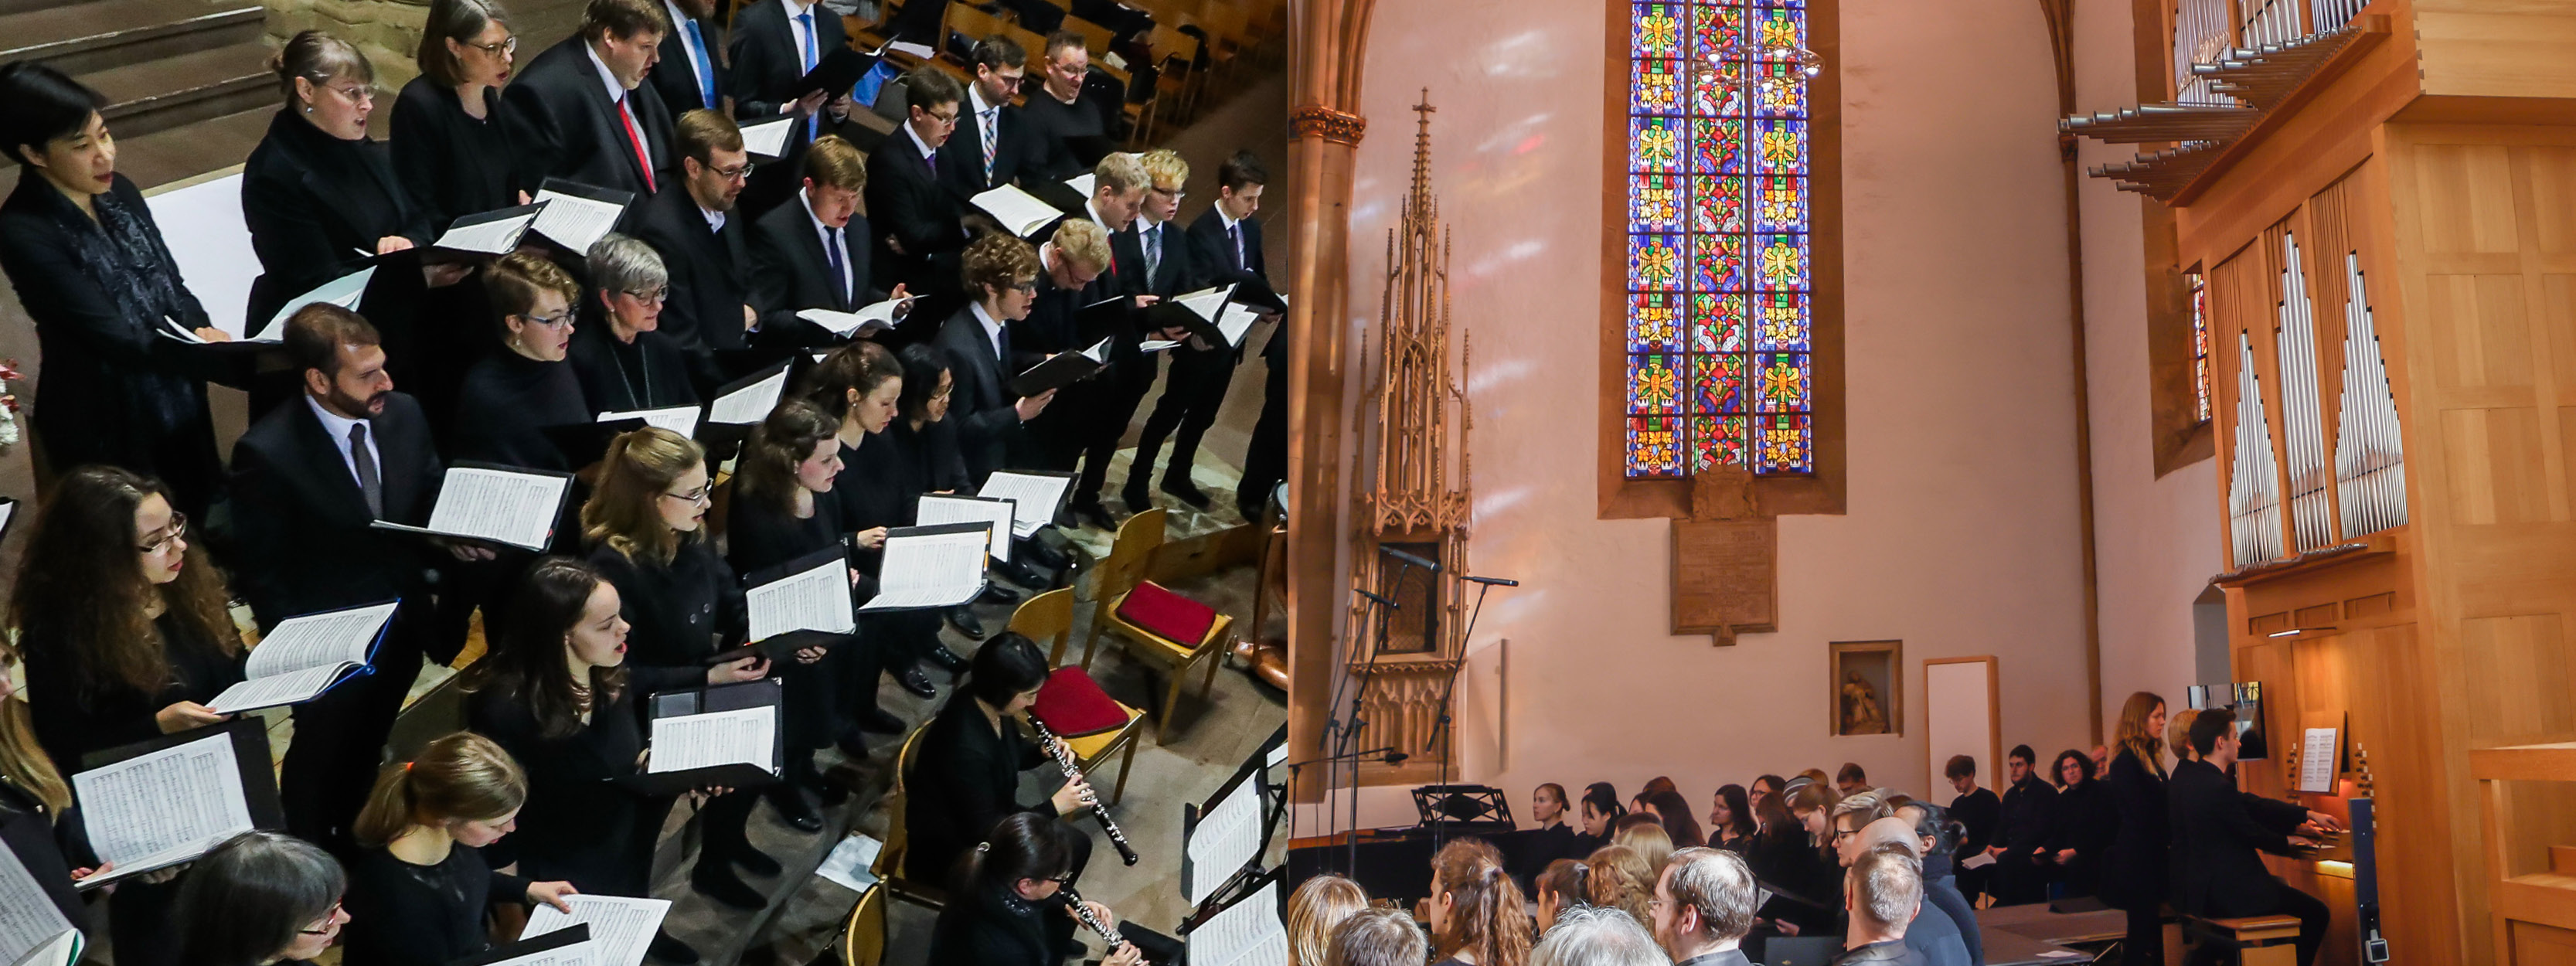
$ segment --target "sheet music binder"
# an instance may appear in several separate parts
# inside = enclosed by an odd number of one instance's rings
[[[785,723],[782,682],[775,677],[760,680],[656,693],[645,699],[648,721],[655,719],[768,706],[777,713],[770,764],[767,768],[745,763],[658,773],[642,771],[608,780],[639,795],[672,796],[703,787],[718,786],[739,790],[780,783],[784,748]]]
[[[1256,782],[1261,801],[1267,803],[1275,790],[1266,779],[1267,741],[1265,746],[1254,751],[1216,792],[1200,803],[1184,803],[1180,877],[1179,881],[1185,893],[1188,885],[1195,878],[1194,865],[1188,846],[1203,816],[1212,811],[1246,781]],[[1261,874],[1257,866],[1269,848],[1272,829],[1269,821],[1263,821],[1261,827],[1260,844],[1253,852],[1253,858],[1245,867],[1236,870],[1197,900],[1198,905],[1189,919],[1199,920],[1212,913],[1210,903],[1242,885],[1248,875],[1257,879]],[[1270,813],[1266,807],[1257,810],[1265,817]]]
[[[980,523],[955,523],[945,524],[888,528],[887,541],[890,546],[893,541],[907,537],[930,536],[970,532],[988,535],[988,525]],[[956,602],[915,607],[877,607],[873,612],[882,613],[947,607],[977,599],[990,584],[989,569],[978,580],[974,592]]]
[[[484,952],[453,961],[449,966],[494,966],[589,942],[590,930],[588,923],[575,923],[569,926],[534,937],[497,946]]]
[[[462,216],[455,219],[441,232],[438,242],[442,242],[452,233],[460,229],[541,214],[546,202],[536,202],[531,204],[511,206],[481,213]],[[434,241],[430,248],[430,258],[443,261],[463,261],[508,254],[533,228],[535,218],[531,217],[529,221],[511,236],[510,245],[499,252],[489,252],[478,249],[446,247]]]
[[[824,54],[813,70],[803,76],[794,89],[801,92],[826,91],[832,96],[852,92],[858,80],[873,68],[880,58],[846,47],[838,47]]]
[[[729,648],[721,648],[701,661],[706,667],[738,661],[756,653],[774,661],[792,660],[796,651],[812,647],[830,647],[856,640],[857,632],[841,633],[807,629],[802,629],[776,634],[764,639]],[[761,586],[805,572],[835,560],[847,562],[847,549],[845,537],[843,542],[755,572],[742,579],[745,589]]]
[[[58,848],[50,822],[41,815],[17,811],[0,823],[0,846],[8,849],[22,867],[26,869],[65,918],[77,926],[87,921],[83,903],[70,877],[71,867]]]
[[[1107,367],[1104,361],[1092,357],[1088,353],[1096,349],[1105,354],[1110,350],[1096,344],[1082,350],[1061,352],[1035,365],[1011,378],[1006,388],[1012,396],[1026,398],[1068,385],[1098,373]]]
[[[573,473],[544,470],[479,461],[460,460],[451,464],[442,474],[458,469],[478,469],[518,475],[552,477],[564,480],[567,484],[558,491],[550,519],[560,521],[577,479]],[[511,546],[537,553],[544,553],[550,546],[554,532],[549,528],[546,542],[533,545],[488,538],[430,530],[425,526],[415,526],[382,520],[370,522],[369,528],[428,537],[468,540],[478,543]],[[433,500],[430,514],[434,517],[436,504]]]
[[[286,827],[275,777],[274,762],[263,721],[256,717],[241,717],[229,722],[155,737],[144,741],[90,753],[83,758],[80,771],[92,771],[124,761],[217,735],[225,736],[232,746],[247,811],[256,830],[281,831]],[[82,891],[128,876],[194,860],[194,855],[150,868],[119,866],[116,876],[95,876],[74,886]]]

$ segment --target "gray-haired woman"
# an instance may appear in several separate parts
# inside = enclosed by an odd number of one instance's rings
[[[574,333],[568,356],[589,407],[595,414],[694,405],[700,400],[692,385],[687,357],[679,344],[657,327],[667,293],[668,272],[659,254],[644,241],[611,232],[592,245],[587,254],[588,291],[583,301],[584,316]]]

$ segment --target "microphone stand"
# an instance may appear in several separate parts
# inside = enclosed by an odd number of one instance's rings
[[[1348,859],[1343,873],[1350,876],[1356,872],[1356,790],[1358,786],[1356,779],[1356,765],[1361,759],[1382,756],[1387,764],[1397,764],[1411,756],[1390,745],[1371,750],[1352,752],[1338,752],[1321,757],[1288,764],[1293,786],[1302,768],[1307,765],[1322,764],[1329,766],[1346,761],[1354,765],[1353,798],[1351,826],[1347,831]]]
[[[1453,756],[1440,748],[1440,744],[1452,721],[1451,709],[1455,682],[1463,671],[1466,661],[1465,645],[1472,639],[1473,628],[1480,617],[1483,604],[1494,583],[1461,575],[1461,579],[1470,579],[1479,584],[1479,595],[1467,626],[1461,636],[1461,650],[1457,664],[1448,675],[1431,739],[1425,749],[1426,753],[1439,752],[1440,767],[1438,784],[1447,786]],[[1447,820],[1435,824],[1433,831],[1433,850],[1435,855],[1444,842]]]
[[[1396,602],[1364,589],[1353,588],[1379,608],[1375,622],[1378,640],[1358,673],[1359,681],[1351,697],[1347,723],[1341,726],[1328,761],[1350,759],[1349,825],[1346,830],[1351,863],[1356,863],[1356,835],[1358,818],[1360,778],[1357,758],[1346,750],[1368,723],[1361,716],[1361,710],[1380,656],[1383,652],[1387,630],[1386,612],[1401,609]],[[1402,576],[1411,569],[1408,564],[1398,571],[1397,584],[1401,586]],[[1332,769],[1328,766],[1328,786]]]

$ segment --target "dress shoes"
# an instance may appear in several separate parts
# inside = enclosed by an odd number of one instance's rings
[[[823,825],[821,817],[812,804],[808,802],[798,783],[788,782],[772,787],[765,796],[777,811],[781,820],[790,827],[807,834],[819,832]]]
[[[1072,562],[1065,554],[1044,542],[1033,537],[1019,542],[1016,547],[1017,555],[1023,557],[1032,565],[1056,571],[1063,571]]]
[[[766,899],[761,893],[744,882],[729,869],[709,870],[703,866],[692,873],[691,884],[695,890],[718,904],[740,910],[756,911],[765,907]]]
[[[963,675],[971,666],[971,662],[965,657],[942,645],[933,647],[922,658],[931,665],[955,675]]]
[[[1036,590],[1042,590],[1052,587],[1054,581],[1044,573],[1024,562],[1013,560],[992,565],[993,572],[1014,583]]]
[[[690,966],[700,961],[700,954],[692,947],[663,932],[658,932],[648,947],[648,954],[652,959],[675,966]]]
[[[898,682],[905,691],[924,699],[934,698],[937,692],[934,684],[927,674],[917,666],[903,668],[897,675]]]
[[[1144,478],[1132,475],[1121,488],[1120,495],[1129,513],[1139,513],[1152,507],[1151,497]]]
[[[1008,605],[1018,603],[1022,597],[1021,592],[996,584],[988,583],[979,596],[979,602]],[[1040,576],[1033,573],[1030,576]]]
[[[1176,477],[1167,477],[1159,484],[1162,492],[1198,510],[1206,510],[1210,505],[1210,498],[1187,479]]]
[[[1078,524],[1097,527],[1101,529],[1114,532],[1117,528],[1117,521],[1101,503],[1094,499],[1082,501],[1069,505],[1067,511]]]
[[[986,636],[986,631],[971,605],[959,605],[946,609],[945,614],[946,618],[958,631],[969,639],[980,641]]]

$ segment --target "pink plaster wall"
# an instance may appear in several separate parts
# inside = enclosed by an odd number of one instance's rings
[[[1600,1],[1413,0],[1375,6],[1352,221],[1353,327],[1374,323],[1384,244],[1408,177],[1414,102],[1426,85],[1434,104],[1434,180],[1456,240],[1452,274],[1455,320],[1475,341],[1475,571],[1521,579],[1523,590],[1497,594],[1477,632],[1462,725],[1466,778],[1522,792],[1535,782],[1613,780],[1625,793],[1652,775],[1671,772],[1696,801],[1720,782],[1857,760],[1882,784],[1924,789],[1922,659],[1987,654],[2001,658],[2004,740],[2055,749],[2087,737],[2061,186],[2052,120],[2055,98],[2040,13],[2024,0],[1844,0],[1841,14],[1850,482],[1849,515],[1782,520],[1778,629],[1725,649],[1669,633],[1668,528],[1662,521],[1594,519],[1601,215],[1605,9]],[[1894,638],[1906,642],[1905,736],[1828,738],[1826,642]],[[1495,670],[1508,638],[1508,675]]]

